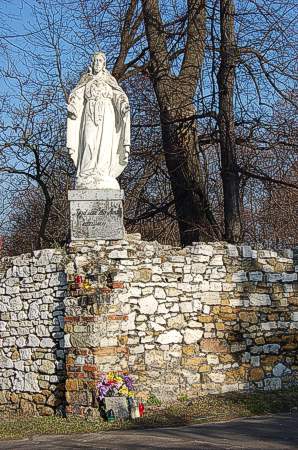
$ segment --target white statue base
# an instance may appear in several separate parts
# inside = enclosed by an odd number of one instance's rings
[[[94,240],[118,240],[123,239],[124,235],[123,216],[123,204],[124,192],[121,190],[106,189],[96,190],[98,189],[86,190],[79,189],[68,191],[68,199],[70,202],[71,241]]]
[[[77,177],[76,182],[76,190],[120,190],[120,187],[118,182],[116,178],[109,176],[101,177],[91,176],[89,175],[85,177]]]

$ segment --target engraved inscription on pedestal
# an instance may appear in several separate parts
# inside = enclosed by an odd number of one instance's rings
[[[101,190],[78,190],[74,191],[69,191],[71,226],[71,240],[112,240],[123,239],[124,232],[123,223],[123,208],[122,203],[123,191]]]
[[[129,417],[128,402],[126,398],[124,397],[106,397],[105,400],[106,411],[108,412],[108,411],[112,410],[116,419],[128,419]]]

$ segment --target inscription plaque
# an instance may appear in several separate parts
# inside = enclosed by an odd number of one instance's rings
[[[123,207],[122,203],[123,191],[103,190],[87,190],[83,191],[80,190],[76,191],[69,191],[71,227],[71,240],[112,240],[123,239],[124,234],[123,219]]]
[[[128,419],[129,417],[128,403],[126,398],[124,397],[106,397],[105,400],[106,411],[113,410],[116,419]]]

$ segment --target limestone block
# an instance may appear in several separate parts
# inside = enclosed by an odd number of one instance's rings
[[[50,375],[55,373],[56,369],[55,364],[54,362],[48,360],[44,360],[39,368],[40,373],[46,374]]]
[[[52,348],[56,345],[55,344],[52,339],[48,338],[42,338],[40,341],[40,346],[43,348]]]
[[[252,258],[253,256],[253,255],[252,251],[251,246],[246,245],[242,245],[240,248],[241,254],[243,257],[244,258]]]
[[[156,287],[154,291],[154,297],[157,299],[164,299],[166,298],[166,294],[164,289],[160,287]]]
[[[13,363],[11,359],[6,356],[5,355],[3,352],[1,352],[0,357],[0,369],[9,369],[13,368]]]
[[[278,344],[267,344],[263,345],[263,350],[265,354],[271,353],[274,354],[278,354],[280,349],[280,345]]]
[[[213,256],[213,247],[210,245],[200,243],[196,243],[192,248],[191,246],[191,253],[196,255],[200,255]]]
[[[276,377],[277,378],[268,378],[264,379],[264,390],[277,390],[281,389],[281,379]]]
[[[252,366],[255,367],[259,367],[260,365],[260,357],[258,356],[251,356],[250,361]]]
[[[277,257],[277,253],[275,251],[267,250],[259,250],[258,253],[259,254],[259,258],[275,258]]]
[[[173,273],[173,265],[169,262],[164,262],[161,267],[162,268],[162,272],[165,273]]]
[[[128,314],[128,320],[126,322],[126,328],[128,331],[136,329],[135,328],[135,324],[136,312],[132,312]]]
[[[223,256],[221,255],[216,255],[212,257],[209,263],[210,266],[222,266],[223,264]]]
[[[39,319],[40,313],[39,306],[37,302],[32,302],[29,307],[28,316],[29,320]]]
[[[177,314],[176,316],[169,318],[167,322],[168,328],[182,329],[185,327],[186,323],[185,319],[183,314]]]
[[[28,348],[23,348],[25,349],[20,349],[19,351],[20,359],[24,361],[31,360],[32,352],[32,350]]]
[[[271,305],[271,300],[270,295],[266,294],[251,294],[250,293],[249,298],[250,305],[255,306],[262,306]]]
[[[273,329],[276,329],[277,327],[277,322],[264,322],[259,325],[261,325],[261,329],[265,331],[269,331]]]
[[[142,298],[139,300],[140,312],[142,314],[149,314],[151,315],[155,313],[158,307],[158,303],[154,296],[153,295],[149,295],[149,296]]]
[[[114,250],[109,253],[108,257],[111,259],[127,259],[128,257],[128,253],[126,249],[122,249],[124,250]]]
[[[180,303],[180,311],[183,313],[189,313],[193,312],[193,303],[191,302],[184,301]]]
[[[235,282],[243,282],[247,281],[247,277],[246,272],[242,271],[238,271],[238,272],[233,273],[232,277],[232,281]]]
[[[239,298],[230,298],[229,300],[230,306],[235,307],[239,307],[244,306],[244,300]]]
[[[157,313],[160,314],[164,315],[165,314],[169,313],[169,309],[166,307],[164,303],[163,303],[159,305],[157,309]]]
[[[282,273],[282,282],[286,283],[290,283],[296,281],[297,279],[297,273],[284,273],[286,272]]]
[[[203,331],[199,329],[187,328],[186,328],[184,332],[184,340],[185,344],[192,344],[197,342],[201,339],[203,335]]]
[[[207,357],[207,361],[209,365],[218,365],[219,363],[219,359],[217,355],[215,354],[208,354]]]
[[[130,354],[143,354],[144,352],[144,345],[140,344],[140,345],[133,347],[130,348]]]
[[[183,338],[180,332],[176,330],[171,330],[161,334],[157,339],[157,342],[163,345],[168,344],[181,343]]]
[[[276,377],[280,377],[291,373],[291,370],[283,364],[281,363],[279,363],[274,366],[272,371],[274,376]]]
[[[142,290],[140,289],[142,288],[136,287],[130,287],[129,292],[129,294],[128,295],[132,297],[141,297]]]
[[[249,272],[249,280],[255,282],[262,281],[263,279],[263,273],[261,272]]]
[[[52,287],[59,286],[63,286],[67,283],[66,276],[63,272],[58,272],[56,273],[51,274],[49,281],[49,286]]]
[[[224,394],[228,392],[237,392],[238,390],[238,385],[237,383],[233,383],[231,384],[226,384],[222,385],[221,390],[222,393]]]
[[[133,279],[135,282],[139,281],[145,283],[151,281],[152,275],[152,269],[150,268],[142,268],[140,269],[139,269],[134,272]]]
[[[162,331],[166,330],[165,329],[165,326],[162,325],[156,322],[152,321],[150,321],[150,325],[153,330],[157,332]]]
[[[10,378],[5,378],[1,376],[1,389],[4,390],[13,390],[12,385]]]
[[[206,264],[200,263],[193,263],[191,268],[191,272],[197,274],[204,274],[206,272],[207,266]]]
[[[267,282],[272,283],[279,281],[282,279],[282,275],[279,273],[268,273],[267,272],[266,277]]]
[[[225,374],[221,372],[213,372],[209,373],[208,372],[208,377],[210,378],[212,382],[217,383],[223,383],[225,380]]]
[[[22,336],[20,337],[16,340],[16,346],[20,348],[24,347],[26,346],[26,342],[25,337]]]
[[[202,294],[201,301],[203,304],[212,305],[216,305],[220,304],[220,297],[219,292],[207,292]]]
[[[228,255],[231,257],[238,257],[239,255],[238,250],[236,245],[228,244],[227,247]]]
[[[228,352],[228,348],[225,342],[222,341],[218,339],[209,338],[207,339],[202,339],[200,343],[201,349],[202,352],[211,353],[226,353]]]
[[[15,371],[15,374],[14,379],[12,385],[12,391],[20,392],[24,391],[24,373],[21,371]]]
[[[40,390],[38,383],[37,376],[37,374],[31,373],[25,373],[24,378],[24,391],[31,392],[39,392]]]
[[[23,303],[20,297],[18,296],[14,296],[10,301],[8,306],[8,310],[11,311],[21,311],[23,308]],[[8,295],[8,291],[6,289],[7,293]]]
[[[216,291],[214,292],[218,291],[216,292],[222,291],[222,283],[218,282],[211,282],[209,283],[210,289],[210,291]]]
[[[30,347],[38,347],[40,346],[40,342],[39,338],[35,335],[34,334],[30,334],[28,337],[27,346]]]

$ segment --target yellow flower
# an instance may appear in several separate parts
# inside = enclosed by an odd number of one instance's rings
[[[122,377],[118,376],[116,376],[114,377],[114,381],[115,381],[119,383],[121,383],[123,381]]]
[[[129,392],[128,388],[126,386],[122,386],[119,390],[119,393],[125,396],[128,396]]]
[[[107,375],[108,382],[109,381],[114,381],[115,374],[113,373],[115,372],[109,372]]]

